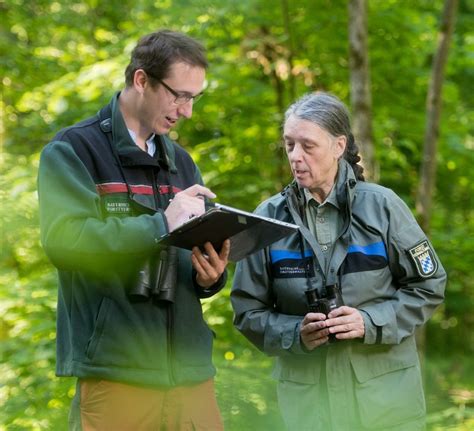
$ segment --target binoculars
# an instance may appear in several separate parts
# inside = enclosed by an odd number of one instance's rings
[[[177,249],[174,247],[168,247],[161,250],[158,256],[147,261],[140,271],[128,293],[129,300],[134,303],[139,302],[145,302],[151,299],[154,301],[164,301],[169,303],[173,303],[175,298],[175,293],[177,281],[177,269],[178,260]]]
[[[342,297],[341,292],[337,284],[333,285],[328,285],[325,287],[323,295],[320,295],[317,289],[313,289],[305,291],[308,308],[310,312],[314,312],[321,313],[327,316],[331,311],[345,304],[344,303]],[[331,343],[337,340],[334,334],[329,334],[329,342]]]

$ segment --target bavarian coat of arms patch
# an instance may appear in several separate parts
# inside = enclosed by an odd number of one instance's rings
[[[408,250],[411,257],[416,267],[418,273],[421,277],[426,278],[431,276],[437,271],[438,267],[438,263],[436,258],[435,258],[433,250],[427,240],[424,241]]]

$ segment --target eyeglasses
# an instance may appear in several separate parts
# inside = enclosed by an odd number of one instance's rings
[[[163,80],[159,79],[158,81],[175,97],[174,103],[178,105],[182,105],[187,103],[193,99],[193,103],[195,103],[202,97],[203,93],[203,92],[193,96],[186,92],[180,92],[176,91],[165,83]]]

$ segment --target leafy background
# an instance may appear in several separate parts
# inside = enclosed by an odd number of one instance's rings
[[[280,126],[284,109],[294,98],[317,88],[332,91],[349,104],[348,22],[347,1],[313,0],[278,1],[252,0],[110,0],[106,2],[95,0],[0,0],[0,61],[2,85],[0,132],[1,205],[0,306],[0,430],[66,430],[68,407],[74,392],[74,380],[54,377],[56,277],[39,244],[36,185],[39,152],[57,130],[95,113],[123,84],[123,72],[134,44],[141,35],[163,27],[184,31],[201,40],[207,46],[211,65],[205,98],[195,106],[193,120],[181,124],[171,136],[190,151],[220,202],[252,211],[261,200],[279,191],[290,178],[280,144]],[[442,93],[443,106],[438,149],[438,174],[430,236],[449,275],[446,300],[426,327],[427,339],[424,368],[430,430],[466,430],[474,428],[473,302],[474,222],[473,212],[474,180],[474,103],[474,0],[461,0]],[[369,5],[369,40],[376,158],[381,167],[379,183],[394,189],[413,208],[419,176],[425,120],[425,102],[443,2],[439,0],[372,0]],[[272,361],[254,349],[233,329],[228,287],[220,294],[202,304],[208,321],[218,335],[214,358],[218,369],[217,386],[218,396],[227,430],[282,430],[275,399],[275,384],[269,377]],[[285,27],[284,5],[289,7],[289,27]],[[288,68],[291,54],[294,68]]]

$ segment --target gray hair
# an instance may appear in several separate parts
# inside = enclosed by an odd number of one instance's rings
[[[291,115],[300,119],[309,121],[317,125],[335,137],[342,136],[346,136],[347,142],[344,157],[351,165],[356,177],[360,180],[364,180],[363,171],[363,167],[357,164],[361,159],[358,153],[359,149],[355,142],[351,129],[349,111],[343,102],[338,98],[330,93],[322,92],[317,92],[304,95],[290,106],[285,113],[285,124]]]

